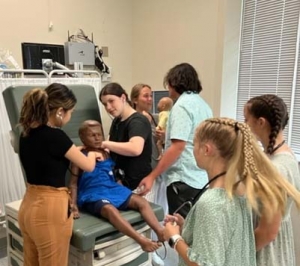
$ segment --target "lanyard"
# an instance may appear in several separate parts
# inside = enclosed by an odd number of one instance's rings
[[[174,212],[175,213],[176,213],[182,208],[187,205],[189,205],[189,208],[193,208],[192,207],[197,201],[205,191],[209,185],[211,183],[217,179],[218,178],[226,174],[226,171],[220,173],[207,182],[199,191],[195,196],[196,197],[191,198],[180,205]]]

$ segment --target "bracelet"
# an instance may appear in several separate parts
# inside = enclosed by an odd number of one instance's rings
[[[185,241],[184,240],[183,238],[178,238],[175,243],[173,248],[176,252],[177,251],[176,246],[177,248],[177,244],[181,241]]]

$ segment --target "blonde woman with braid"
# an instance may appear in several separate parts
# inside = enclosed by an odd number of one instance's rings
[[[257,138],[261,143],[267,155],[285,178],[287,180],[299,190],[300,188],[300,178],[299,174],[298,163],[293,153],[285,141],[283,131],[288,121],[288,115],[287,108],[283,100],[277,96],[269,94],[256,97],[249,100],[245,106],[244,111],[245,120]],[[278,212],[271,220],[267,218],[271,218],[265,214],[263,208],[261,217],[255,216],[255,232],[257,255],[257,266],[296,266],[291,214],[291,210],[293,201],[289,196],[284,214]]]
[[[300,193],[286,180],[280,174],[261,149],[252,135],[249,127],[244,123],[239,123],[234,120],[225,118],[214,118],[203,121],[196,129],[194,140],[194,155],[198,166],[206,170],[209,178],[209,186],[195,204],[184,221],[181,215],[167,216],[165,220],[165,235],[172,247],[179,253],[180,259],[179,265],[194,266],[198,265],[239,266],[256,266],[256,254],[252,215],[252,209],[258,214],[261,206],[271,221],[278,212],[284,214],[287,202],[287,195],[295,199],[300,208]]]

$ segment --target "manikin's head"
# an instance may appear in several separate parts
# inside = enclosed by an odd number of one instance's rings
[[[79,136],[82,142],[87,149],[100,149],[102,144],[103,138],[102,126],[101,125],[98,121],[92,120],[85,120],[81,125],[79,129]]]
[[[170,111],[173,105],[173,100],[171,98],[167,97],[164,97],[160,99],[157,105],[157,108],[159,112],[166,111]]]

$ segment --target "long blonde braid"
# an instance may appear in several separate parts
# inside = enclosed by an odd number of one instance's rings
[[[225,188],[230,198],[236,193],[239,187],[243,188],[250,207],[259,213],[261,206],[268,218],[272,219],[273,215],[279,211],[283,214],[285,210],[287,195],[291,196],[295,201],[299,209],[300,207],[300,194],[286,179],[281,176],[275,167],[259,146],[256,140],[252,134],[248,125],[226,118],[213,118],[205,121],[199,126],[196,132],[196,137],[199,142],[212,141],[218,150],[221,157],[227,161],[227,172],[225,180]]]

